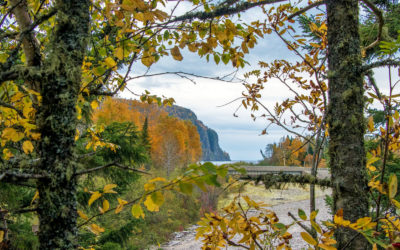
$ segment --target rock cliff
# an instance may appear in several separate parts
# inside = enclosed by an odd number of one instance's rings
[[[219,145],[218,138],[218,134],[214,130],[207,127],[202,121],[198,120],[194,112],[189,109],[174,105],[174,106],[170,107],[166,107],[165,110],[171,115],[184,120],[190,120],[197,128],[200,138],[202,146],[202,161],[229,161],[230,157],[228,153],[222,150]]]

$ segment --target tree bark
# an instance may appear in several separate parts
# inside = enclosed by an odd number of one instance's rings
[[[55,3],[58,10],[56,18],[56,28],[51,39],[50,53],[44,64],[47,73],[41,87],[42,102],[38,116],[38,124],[41,134],[40,149],[42,159],[36,171],[50,175],[49,179],[38,181],[39,198],[38,211],[40,226],[39,235],[40,249],[77,249],[77,238],[76,183],[74,176],[76,169],[76,162],[74,154],[74,137],[77,125],[76,104],[81,82],[81,66],[84,58],[89,32],[89,0],[72,0],[68,1],[60,0]]]
[[[328,60],[329,70],[328,74],[329,84],[329,104],[327,120],[329,127],[329,153],[332,175],[334,206],[334,212],[343,209],[344,218],[353,222],[357,219],[368,215],[367,182],[365,166],[366,161],[365,157],[364,142],[365,123],[363,113],[364,104],[363,76],[359,73],[362,66],[359,32],[358,0],[328,0],[326,5],[328,18]],[[340,228],[336,232],[337,248],[342,249],[345,245],[347,249],[368,249],[368,242],[361,236],[356,236],[356,231]]]

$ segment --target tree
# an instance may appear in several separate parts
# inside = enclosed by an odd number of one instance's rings
[[[218,58],[214,49],[221,44],[224,63],[231,61],[237,66],[244,65],[243,54],[229,48],[234,37],[249,37],[254,46],[255,36],[251,30],[244,28],[237,29],[224,15],[231,14],[273,1],[250,3],[239,2],[234,5],[213,6],[204,2],[204,11],[189,13],[178,17],[174,17],[158,9],[161,0],[152,2],[126,0],[122,1],[61,1],[11,0],[1,4],[1,33],[0,82],[2,86],[2,144],[5,161],[1,165],[0,181],[20,185],[27,181],[34,182],[40,196],[37,207],[30,210],[37,212],[40,223],[39,237],[40,249],[77,249],[76,175],[77,171],[77,159],[74,150],[77,125],[83,111],[97,108],[101,96],[112,96],[125,87],[134,63],[139,61],[149,67],[162,56],[171,54],[174,59],[183,60],[180,50],[190,44],[190,50],[196,52],[201,56],[213,55]],[[221,37],[218,42],[214,37],[203,37],[214,23],[188,22],[195,19],[211,21],[214,17],[224,22],[220,27],[230,26],[229,36]],[[158,99],[145,93],[142,99],[147,100]],[[126,66],[126,72],[122,75],[118,70]],[[102,143],[98,140],[93,145],[94,149]],[[174,45],[169,47],[168,40]],[[172,28],[175,32],[169,33]]]
[[[299,9],[287,4],[283,4],[274,11],[265,12],[268,19],[267,26],[263,25],[264,29],[268,34],[273,32],[285,42],[289,49],[293,51],[301,58],[301,62],[293,64],[283,60],[277,60],[270,64],[260,63],[261,68],[268,68],[263,76],[257,69],[248,75],[260,76],[256,84],[245,84],[248,94],[243,99],[242,103],[245,107],[250,106],[253,111],[263,108],[268,112],[262,116],[267,117],[269,121],[285,128],[288,132],[301,136],[294,130],[290,130],[282,115],[284,111],[292,112],[291,117],[293,126],[306,122],[305,127],[314,132],[313,137],[317,135],[316,142],[324,141],[325,136],[329,135],[329,156],[334,192],[334,208],[335,212],[343,210],[344,218],[354,221],[358,218],[367,216],[369,204],[367,196],[368,190],[366,170],[366,155],[364,149],[365,124],[364,119],[364,76],[369,77],[371,69],[383,66],[399,66],[399,60],[387,59],[371,62],[363,62],[362,58],[370,50],[376,47],[383,40],[382,31],[384,19],[381,10],[370,1],[361,1],[375,15],[378,22],[378,29],[377,36],[371,42],[361,49],[359,30],[359,1],[327,1],[311,3],[303,8]],[[313,32],[307,49],[309,54],[303,55],[300,45],[305,43],[306,39],[299,39],[296,34],[291,34],[294,41],[290,41],[282,37],[286,33],[295,32],[291,24],[293,18],[319,5],[326,5],[326,16],[322,13],[317,16],[318,20],[326,19],[326,23],[322,22],[318,24],[311,22],[309,27]],[[288,100],[274,107],[274,113],[257,101],[260,96],[259,91],[265,87],[261,84],[273,76],[279,79],[295,94],[294,100]],[[363,249],[367,247],[367,241],[361,237],[356,237],[357,233],[347,228],[340,228],[336,233],[339,248],[346,247],[357,249]],[[308,96],[295,91],[287,84],[286,80],[296,83],[302,88],[311,92]],[[311,77],[315,76],[316,82],[310,81],[296,72],[308,72]],[[313,161],[313,169],[318,165],[320,150],[315,150],[317,154]],[[296,104],[303,105],[302,112],[297,113],[291,108]],[[326,128],[326,133],[322,133]]]
[[[0,81],[2,88],[1,100],[3,161],[0,174],[0,181],[18,185],[31,184],[37,187],[39,195],[38,205],[26,212],[36,211],[40,221],[39,240],[41,249],[76,249],[77,224],[76,197],[77,157],[74,151],[77,125],[85,110],[95,109],[102,96],[112,96],[125,87],[134,64],[139,61],[148,67],[157,62],[161,56],[171,55],[176,60],[183,60],[180,50],[185,48],[207,58],[213,56],[215,62],[231,63],[237,67],[245,65],[243,57],[262,35],[263,25],[259,22],[251,26],[235,25],[227,16],[258,6],[280,2],[284,0],[266,0],[257,2],[229,1],[214,5],[202,1],[204,11],[187,13],[177,18],[158,9],[160,1],[125,0],[121,2],[76,0],[66,1],[44,1],[10,0],[1,6],[1,27]],[[356,195],[357,191],[363,191],[366,187],[364,168],[365,160],[363,145],[364,124],[363,119],[363,74],[376,67],[387,65],[399,65],[398,61],[392,59],[384,60],[366,65],[362,65],[358,24],[358,0],[328,0],[313,3],[298,12],[302,13],[315,6],[326,4],[328,25],[328,70],[330,107],[327,116],[331,140],[329,152],[333,171],[333,181],[335,185],[335,209],[343,208],[345,217],[353,220],[367,213],[368,204],[365,197]],[[337,232],[338,242],[341,247],[352,238],[355,233],[345,230]],[[350,242],[350,248],[364,248],[367,244],[360,237]],[[142,101],[164,102],[146,92],[142,97]],[[102,144],[95,133],[90,133],[93,149]],[[241,47],[233,47],[234,38],[242,38]],[[370,8],[375,10],[368,0],[363,0]],[[117,71],[124,67],[126,72]],[[192,1],[197,5],[200,1]]]

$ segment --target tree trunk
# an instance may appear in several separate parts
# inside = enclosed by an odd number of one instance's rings
[[[39,198],[38,211],[40,226],[39,235],[40,249],[77,249],[77,238],[76,181],[73,176],[76,168],[74,153],[74,137],[77,124],[76,105],[81,83],[81,67],[87,46],[87,42],[89,27],[89,0],[74,0],[66,1],[60,0],[55,4],[58,10],[56,18],[56,28],[53,34],[50,53],[45,63],[46,71],[46,79],[43,79],[41,88],[42,102],[38,116],[38,124],[41,134],[39,149],[41,153],[41,160],[37,171],[48,174],[50,179],[38,181]]]
[[[359,22],[358,15],[358,0],[328,0],[326,5],[328,17],[328,58],[329,70],[328,74],[329,84],[329,104],[327,120],[329,127],[329,149],[330,165],[332,173],[332,182],[335,186],[333,191],[334,205],[334,212],[343,209],[344,218],[353,222],[358,218],[368,216],[367,183],[365,165],[364,136],[365,126],[363,112],[364,105],[363,88],[363,79],[359,71],[362,64],[360,49],[360,42],[358,26]],[[356,236],[356,231],[340,228],[336,233],[337,249],[368,249],[368,242],[361,236]]]

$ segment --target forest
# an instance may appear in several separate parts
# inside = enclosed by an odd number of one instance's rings
[[[145,249],[168,240],[170,234],[198,221],[197,235],[204,249],[223,249],[228,246],[250,249],[292,249],[290,229],[295,225],[302,226],[301,239],[311,249],[400,249],[400,203],[398,191],[400,134],[399,95],[396,88],[400,78],[400,4],[394,0],[221,0],[166,1],[162,0],[0,0],[0,115],[1,119],[0,202],[0,249]],[[192,81],[196,78],[230,81],[239,80],[244,89],[230,105],[238,105],[237,110],[251,111],[251,119],[265,121],[264,135],[271,133],[270,128],[279,127],[289,135],[261,151],[265,164],[310,167],[311,175],[267,174],[256,177],[248,176],[239,164],[215,165],[209,162],[199,163],[202,154],[200,136],[192,123],[168,115],[162,108],[173,104],[175,99],[145,91],[139,95],[129,82],[150,77],[149,70],[164,58],[183,62],[187,52],[202,59],[207,66],[228,65],[236,70],[232,77],[199,75],[178,70],[155,73],[159,75],[172,75]],[[222,210],[215,205],[219,194],[252,181],[264,184],[266,189],[280,187],[286,183],[310,187],[309,214],[300,206],[291,224],[283,224],[269,206],[240,193]],[[238,73],[249,64],[247,59],[258,44],[270,41],[272,35],[285,45],[292,57],[270,60],[265,50],[265,60],[251,66],[251,71]],[[315,187],[332,189],[329,205],[332,212],[329,220],[319,221]],[[273,105],[264,102],[263,96],[272,80],[277,81],[290,97]],[[241,15],[256,10],[261,14],[259,20],[248,22]],[[316,178],[320,167],[329,169],[330,178]],[[123,91],[128,91],[135,100],[118,98]],[[386,69],[385,77],[376,77],[377,68]],[[239,176],[228,175],[229,168],[239,172]],[[138,76],[135,70],[141,67],[148,69]],[[184,5],[184,12],[176,11],[179,5]],[[250,217],[249,211],[258,211]]]

